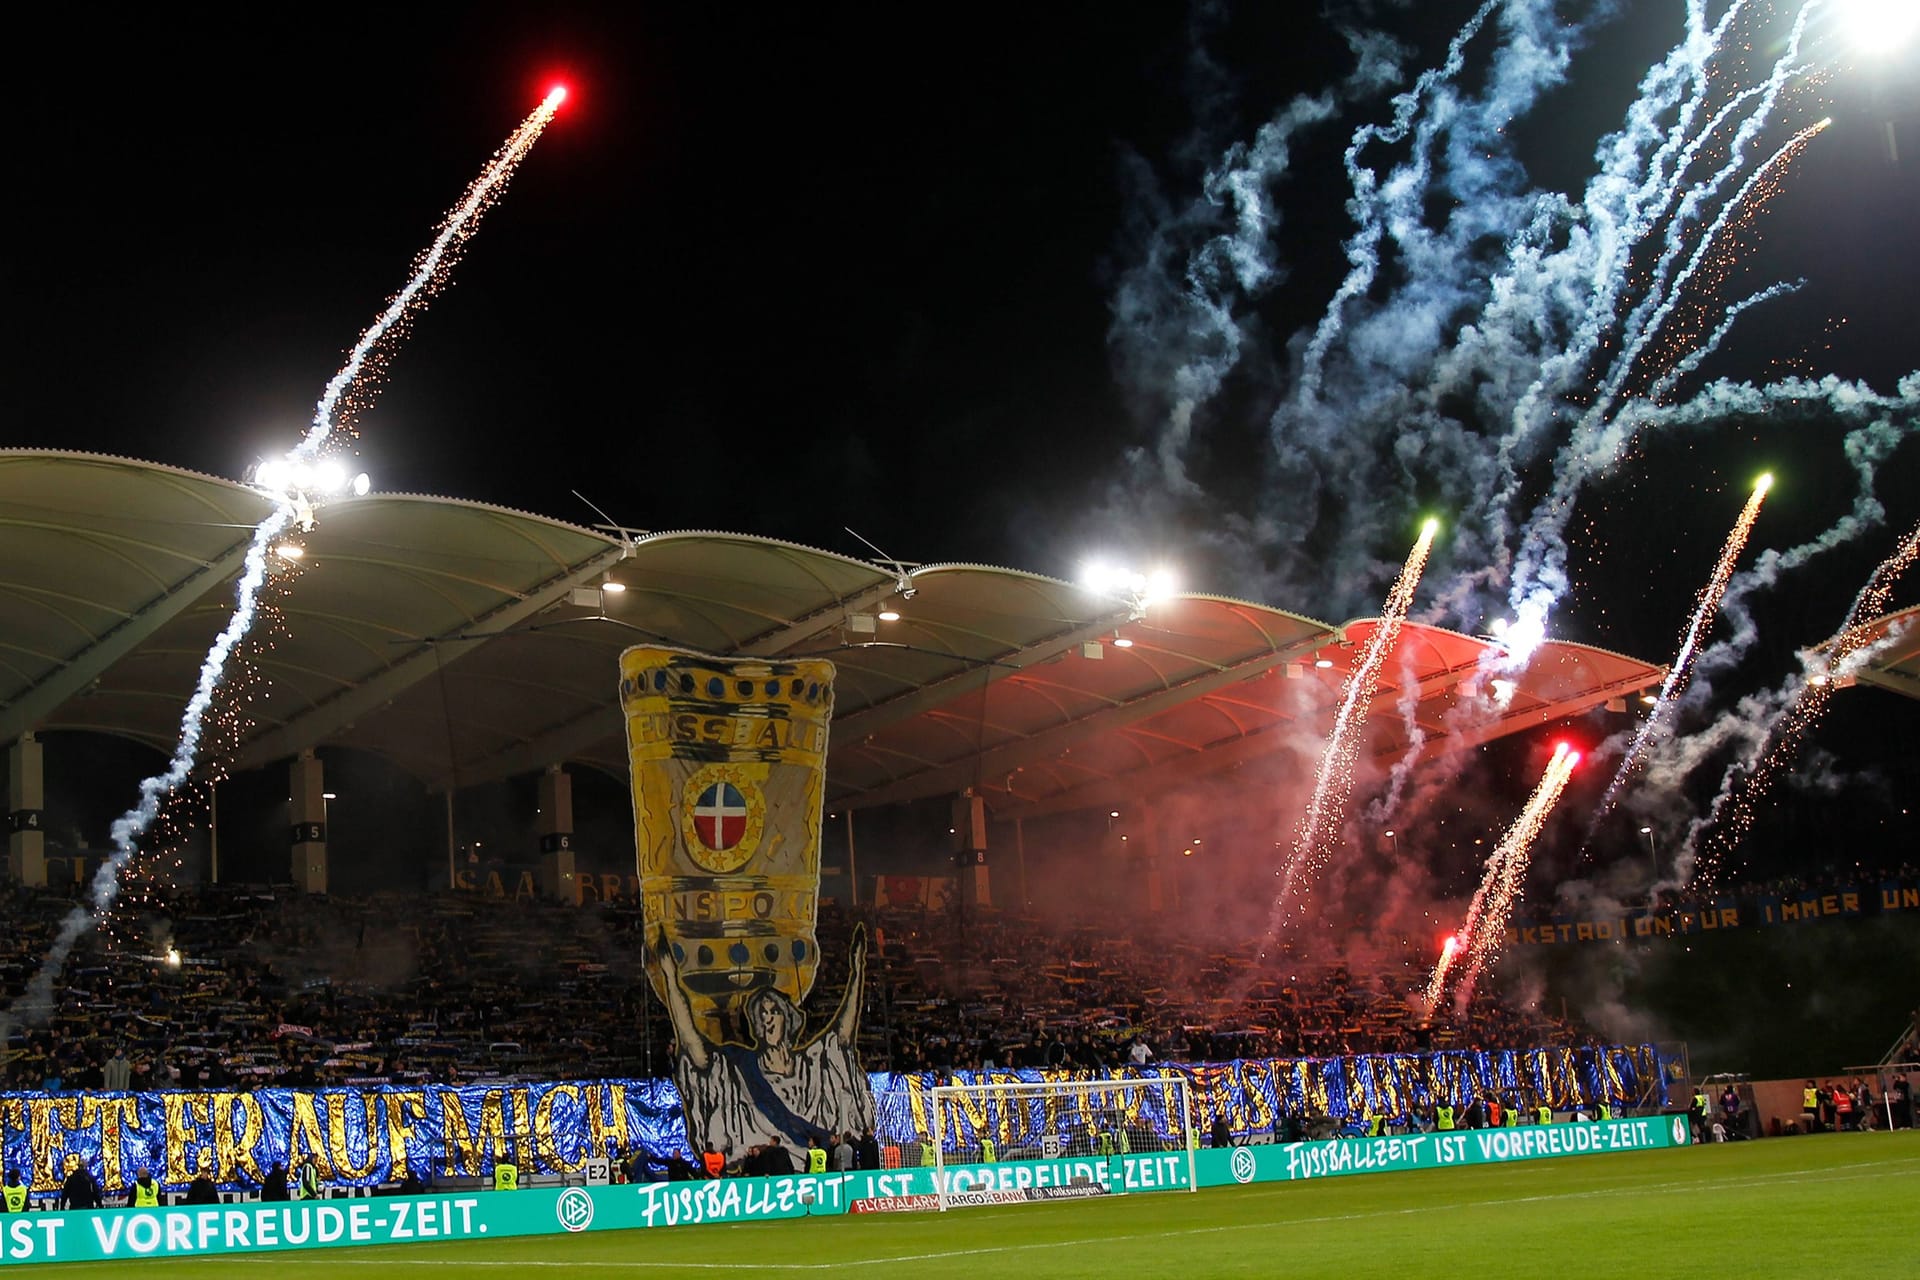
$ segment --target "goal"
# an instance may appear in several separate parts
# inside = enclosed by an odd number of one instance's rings
[[[1162,1190],[1196,1191],[1194,1116],[1187,1077],[1170,1073],[1122,1079],[1030,1081],[1009,1080],[935,1087],[930,1093],[934,1180],[940,1208]]]

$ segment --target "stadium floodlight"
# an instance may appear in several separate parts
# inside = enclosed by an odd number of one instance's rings
[[[1188,1079],[1176,1071],[1122,1078],[936,1086],[930,1093],[930,1119],[918,1138],[932,1147],[934,1186],[940,1208],[1098,1196],[1117,1186],[1128,1191],[1198,1191],[1195,1169],[1199,1134]],[[1031,1185],[1010,1192],[988,1167],[1002,1160],[1057,1162]]]
[[[1920,32],[1920,6],[1914,5],[1913,0],[1841,0],[1840,7],[1853,43],[1861,52],[1885,56],[1898,51],[1906,42]]]
[[[1175,594],[1179,589],[1178,576],[1167,566],[1158,567],[1146,573],[1113,564],[1101,558],[1094,558],[1083,566],[1080,579],[1083,588],[1097,595],[1113,598],[1127,605],[1132,619],[1137,621],[1145,617],[1148,607]]]
[[[294,455],[262,459],[252,469],[250,480],[253,486],[295,506],[298,520],[303,529],[311,529],[313,509],[320,501],[348,496],[362,497],[371,491],[371,479],[366,473],[350,474],[343,460],[336,456],[315,461]]]

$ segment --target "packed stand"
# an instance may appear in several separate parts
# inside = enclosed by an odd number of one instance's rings
[[[672,1060],[671,1029],[642,972],[642,917],[637,904],[574,906],[458,894],[327,897],[257,886],[219,886],[173,893],[164,910],[81,940],[61,972],[49,1018],[22,1017],[0,1049],[0,1085],[12,1089],[230,1088],[666,1076]],[[1119,937],[1111,926],[1064,928],[990,912],[846,911],[823,905],[818,930],[824,961],[809,1009],[833,1009],[842,992],[853,925],[869,929],[869,970],[859,1049],[868,1069],[906,1071],[1019,1066],[1107,1067],[1155,1062],[1590,1043],[1584,1031],[1546,1014],[1479,999],[1465,1020],[1428,1025],[1413,997],[1426,974],[1390,957],[1352,956],[1328,964],[1289,958],[1261,973],[1251,951],[1146,931]],[[22,997],[74,900],[60,892],[0,890],[6,925],[0,963],[7,1007],[25,1013]]]

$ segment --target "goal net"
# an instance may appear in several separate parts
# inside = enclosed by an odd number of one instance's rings
[[[1166,1190],[1195,1190],[1194,1120],[1188,1080],[1179,1074],[1123,1079],[1014,1081],[938,1086],[931,1091],[930,1129],[936,1191],[942,1211],[953,1206]]]

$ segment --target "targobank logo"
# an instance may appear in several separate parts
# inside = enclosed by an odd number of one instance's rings
[[[594,1205],[591,1196],[581,1188],[567,1188],[556,1201],[556,1216],[561,1226],[568,1232],[580,1232],[590,1227],[594,1214]]]
[[[1238,1183],[1245,1184],[1253,1180],[1256,1170],[1256,1159],[1251,1150],[1245,1147],[1235,1147],[1230,1160],[1230,1167],[1232,1175]]]

